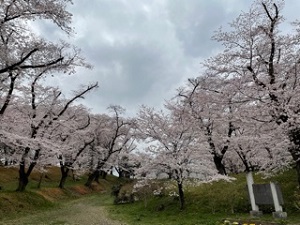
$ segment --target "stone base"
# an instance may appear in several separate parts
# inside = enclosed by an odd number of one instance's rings
[[[273,212],[272,215],[273,213],[273,218],[282,219],[283,219],[287,218],[287,214],[288,213],[279,211],[277,212]]]
[[[252,217],[261,217],[263,214],[263,212],[261,211],[250,211],[251,218]]]

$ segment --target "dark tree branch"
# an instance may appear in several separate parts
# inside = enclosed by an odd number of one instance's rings
[[[11,100],[12,94],[14,89],[15,81],[17,77],[18,76],[13,76],[12,71],[9,71],[10,83],[9,89],[7,94],[3,105],[0,110],[0,115],[3,115],[9,104]]]
[[[87,87],[86,89],[79,93],[67,102],[63,109],[58,113],[57,117],[56,117],[52,120],[57,120],[58,118],[64,114],[64,113],[68,108],[76,99],[81,98],[82,98],[83,95],[95,88],[98,87],[98,82],[94,84]]]
[[[20,65],[26,61],[29,57],[37,51],[40,49],[36,48],[32,50],[28,53],[27,53],[25,57],[23,58],[18,62],[12,65],[5,67],[7,68],[0,69],[0,74],[3,73],[10,71],[12,71],[20,68]],[[35,68],[31,66],[30,68]],[[29,65],[26,66],[29,67]]]

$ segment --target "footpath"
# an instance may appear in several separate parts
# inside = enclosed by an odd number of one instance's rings
[[[47,211],[43,211],[33,214],[19,217],[19,218],[11,220],[0,220],[0,225],[126,225],[125,223],[119,222],[109,218],[104,206],[101,203],[97,196],[88,196],[90,197],[78,199],[66,202],[61,204],[58,208],[56,207]]]

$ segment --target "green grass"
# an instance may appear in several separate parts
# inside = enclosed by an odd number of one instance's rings
[[[0,218],[0,225],[16,224],[21,225],[74,225],[83,224],[81,225],[104,224],[106,225],[121,224],[112,220],[108,219],[107,212],[105,209],[105,206],[112,203],[112,199],[106,195],[93,194],[87,195],[81,198],[65,201],[61,201],[54,206],[56,207],[49,208],[46,210],[42,210],[31,213],[25,215],[23,214],[13,218],[4,218],[2,221]]]
[[[50,208],[54,207],[55,204],[49,201],[48,201],[42,196],[33,192],[27,192],[27,191],[23,193],[9,192],[1,192],[0,195],[0,218],[16,218],[20,216],[25,215],[29,213],[34,213],[38,211],[47,210]]]
[[[114,205],[112,196],[110,196],[112,186],[121,182],[123,183],[121,193],[131,193],[133,183],[127,180],[119,180],[115,177],[109,175],[106,180],[101,180],[100,184],[94,184],[93,191],[83,186],[87,177],[83,176],[80,180],[75,182],[69,177],[64,190],[57,188],[60,177],[60,173],[59,168],[50,168],[47,174],[47,178],[44,178],[40,190],[37,187],[40,175],[38,172],[32,174],[27,190],[23,193],[19,193],[15,192],[18,180],[17,179],[18,171],[12,168],[6,169],[0,167],[0,186],[3,188],[0,191],[0,225],[5,224],[41,224],[41,219],[48,222],[42,224],[76,224],[74,220],[80,220],[82,224],[90,224],[86,221],[97,221],[101,217],[101,213],[107,217],[125,222],[129,225],[207,225],[220,225],[224,219],[250,221],[274,221],[280,224],[300,224],[300,213],[297,203],[300,204],[300,193],[297,188],[297,184],[295,171],[288,171],[283,174],[265,180],[259,175],[254,176],[255,183],[267,183],[271,180],[280,184],[285,202],[284,209],[288,214],[288,219],[283,222],[272,218],[270,207],[260,207],[264,212],[264,217],[255,220],[249,217],[250,206],[248,200],[245,174],[236,175],[236,180],[231,182],[221,181],[215,182],[211,184],[203,184],[199,186],[185,185],[186,208],[183,211],[179,210],[179,203],[177,199],[168,195],[170,190],[166,190],[164,194],[160,197],[151,195],[146,196],[146,201],[138,201],[133,203]],[[169,180],[159,181],[166,186],[170,186]],[[109,214],[105,214],[108,210]]]
[[[154,224],[169,225],[173,224],[180,225],[195,225],[202,224],[213,225],[220,224],[226,217],[232,221],[236,220],[251,221],[271,221],[286,224],[300,224],[300,211],[295,207],[295,203],[300,201],[299,189],[297,192],[297,184],[295,171],[289,171],[282,174],[268,179],[264,179],[259,175],[254,176],[255,183],[267,183],[271,181],[277,182],[280,184],[285,202],[284,209],[288,214],[288,219],[284,221],[278,220],[274,220],[271,213],[273,210],[271,206],[261,207],[264,212],[263,218],[255,219],[249,217],[250,205],[248,199],[245,174],[236,175],[236,180],[231,182],[221,181],[215,182],[211,184],[203,184],[197,187],[189,186],[185,188],[186,204],[186,209],[180,212],[178,200],[166,195],[162,197],[148,197],[146,208],[143,201],[137,202],[133,204],[122,204],[110,207],[110,211],[111,215],[117,215],[129,224],[136,224],[143,225]]]
[[[0,193],[0,220],[7,219],[11,220],[16,218],[47,211],[59,208],[62,204],[95,194],[104,193],[110,193],[111,187],[116,181],[116,177],[111,176],[107,176],[107,180],[101,180],[100,184],[93,184],[93,191],[83,185],[87,179],[85,175],[78,180],[74,182],[71,177],[68,177],[65,187],[65,189],[58,188],[60,177],[60,173],[59,168],[49,168],[48,172],[44,174],[47,177],[44,177],[40,188],[37,188],[41,173],[34,171],[30,177],[28,185],[25,192],[15,192],[18,182],[18,170],[15,168],[6,168],[0,167],[0,184],[1,188]]]

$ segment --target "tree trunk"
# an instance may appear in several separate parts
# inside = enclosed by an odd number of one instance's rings
[[[42,181],[44,176],[44,173],[41,173],[39,181],[37,186],[38,190],[41,186]]]
[[[120,167],[117,171],[118,173],[118,178],[123,178],[123,171]]]
[[[219,156],[216,154],[214,154],[213,157],[214,162],[217,170],[218,170],[218,173],[222,175],[227,175],[225,167],[223,163],[222,164],[223,156]]]
[[[32,162],[29,167],[26,173],[25,170],[25,161],[21,161],[19,168],[19,181],[18,186],[16,190],[17,191],[21,191],[19,192],[25,191],[27,185],[29,181],[29,179],[28,179],[32,171],[36,164],[35,162]]]
[[[72,180],[75,182],[77,180],[73,169],[71,170],[72,174]]]
[[[180,205],[180,210],[183,210],[185,206],[185,201],[184,197],[183,186],[181,182],[177,182],[178,186],[179,197]]]
[[[67,175],[63,175],[60,180],[59,186],[58,187],[62,189],[64,188],[67,177]]]
[[[102,176],[102,171],[97,171],[96,170],[95,175],[94,181],[98,184],[99,184],[99,178],[101,174]]]
[[[299,145],[296,147],[290,148],[290,152],[292,156],[294,161],[295,161],[295,168],[297,173],[298,187],[300,190],[300,147]]]
[[[64,166],[62,167],[61,168],[61,177],[60,182],[58,187],[62,189],[64,188],[67,177],[68,176],[69,168],[65,168]]]
[[[296,163],[296,168],[298,180],[298,187],[300,190],[300,161],[299,159]]]
[[[89,187],[90,189],[92,185],[92,183],[95,179],[97,175],[97,171],[98,173],[100,172],[96,170],[92,172],[89,176],[86,183],[85,182],[85,186]]]
[[[294,128],[289,131],[289,140],[293,143],[292,146],[289,147],[289,151],[292,156],[293,159],[295,163],[295,168],[297,172],[298,185],[300,189],[300,128]]]
[[[235,152],[236,152],[241,160],[245,167],[245,172],[249,172],[254,170],[253,165],[252,167],[250,162],[248,162],[246,155],[245,153],[244,155],[243,149],[239,144],[239,148],[241,151],[236,150]]]
[[[103,171],[102,175],[102,179],[106,179],[107,173],[108,172]]]
[[[90,188],[91,188],[92,182],[99,177],[99,175],[100,171],[105,163],[103,162],[105,161],[98,161],[98,163],[97,167],[89,176],[86,183],[85,182],[85,186],[89,187]]]
[[[25,172],[25,167],[20,165],[19,172],[19,181],[18,186],[16,190],[17,191],[21,192],[25,191],[26,187],[28,183],[28,177],[26,173]]]

